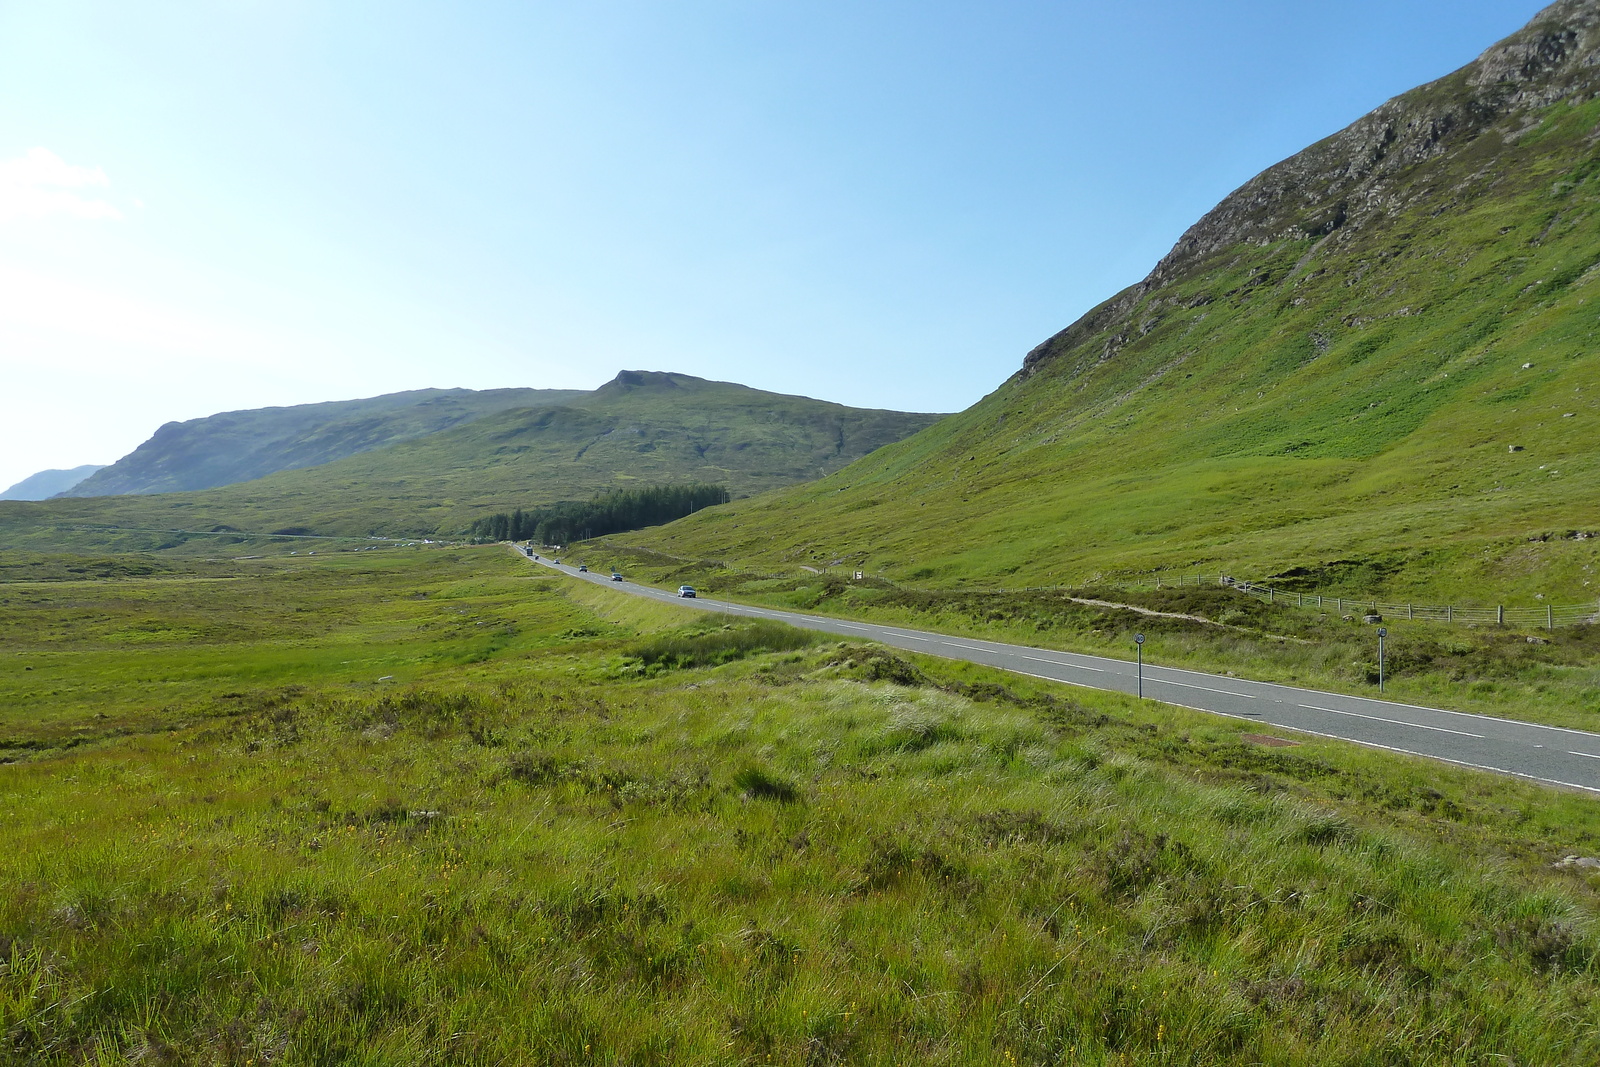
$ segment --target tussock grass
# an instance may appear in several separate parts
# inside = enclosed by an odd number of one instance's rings
[[[675,632],[661,634],[630,648],[629,653],[648,667],[680,668],[714,666],[766,652],[795,650],[817,643],[821,639],[817,634],[779,623],[741,620],[730,616],[712,616]]]

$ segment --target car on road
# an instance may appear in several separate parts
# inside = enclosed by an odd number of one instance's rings
[[[624,580],[622,574],[614,572],[610,575],[610,580],[614,582],[621,582]]]
[[[580,564],[578,568],[578,573],[587,573],[588,569],[586,565]]]
[[[696,590],[692,586],[686,585],[682,585],[678,588],[677,595],[682,598],[697,598]]]

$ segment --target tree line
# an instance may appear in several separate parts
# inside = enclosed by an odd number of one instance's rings
[[[468,533],[479,541],[531,541],[542,544],[563,544],[575,539],[604,536],[667,523],[701,509],[730,501],[730,493],[725,486],[700,483],[690,483],[606,491],[587,501],[563,501],[540,507],[490,515],[473,522]]]

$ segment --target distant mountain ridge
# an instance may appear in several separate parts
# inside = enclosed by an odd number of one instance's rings
[[[478,391],[463,389],[422,389],[355,400],[232,411],[184,422],[167,423],[130,454],[73,487],[67,495],[78,497],[160,493],[213,488],[259,478],[276,472],[320,465],[373,449],[438,432],[497,411],[550,405],[581,395],[583,391],[515,388]]]
[[[22,480],[0,493],[0,500],[44,500],[69,490],[99,470],[104,469],[104,465],[89,464],[70,469],[51,469],[38,472]]]
[[[96,543],[135,548],[165,547],[167,530],[211,531],[220,528],[268,533],[276,530],[343,535],[461,534],[485,514],[570,500],[586,500],[605,490],[658,484],[713,483],[741,496],[817,478],[931,425],[944,416],[858,408],[672,372],[624,371],[595,391],[568,393],[555,402],[483,412],[443,429],[356,452],[317,465],[280,470],[255,479],[198,491],[61,498],[36,504],[0,506],[0,546],[40,545],[41,527],[53,524],[115,526],[127,530]],[[236,421],[250,425],[249,412],[196,428],[222,448]],[[406,406],[400,413],[413,425],[429,410],[427,404]],[[288,454],[280,438],[274,458]],[[316,426],[300,431],[316,441]]]

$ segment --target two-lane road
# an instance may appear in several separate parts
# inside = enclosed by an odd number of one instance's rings
[[[1143,679],[1143,695],[1164,702],[1256,723],[1527,778],[1600,794],[1600,735],[1509,720],[1146,664]],[[1057,682],[1133,694],[1140,686],[1135,662],[1009,644],[706,599],[681,599],[668,592],[628,582],[614,583],[608,577],[538,559],[546,567],[626,593],[729,614],[771,619],[808,629],[869,640],[913,652],[972,662]]]

